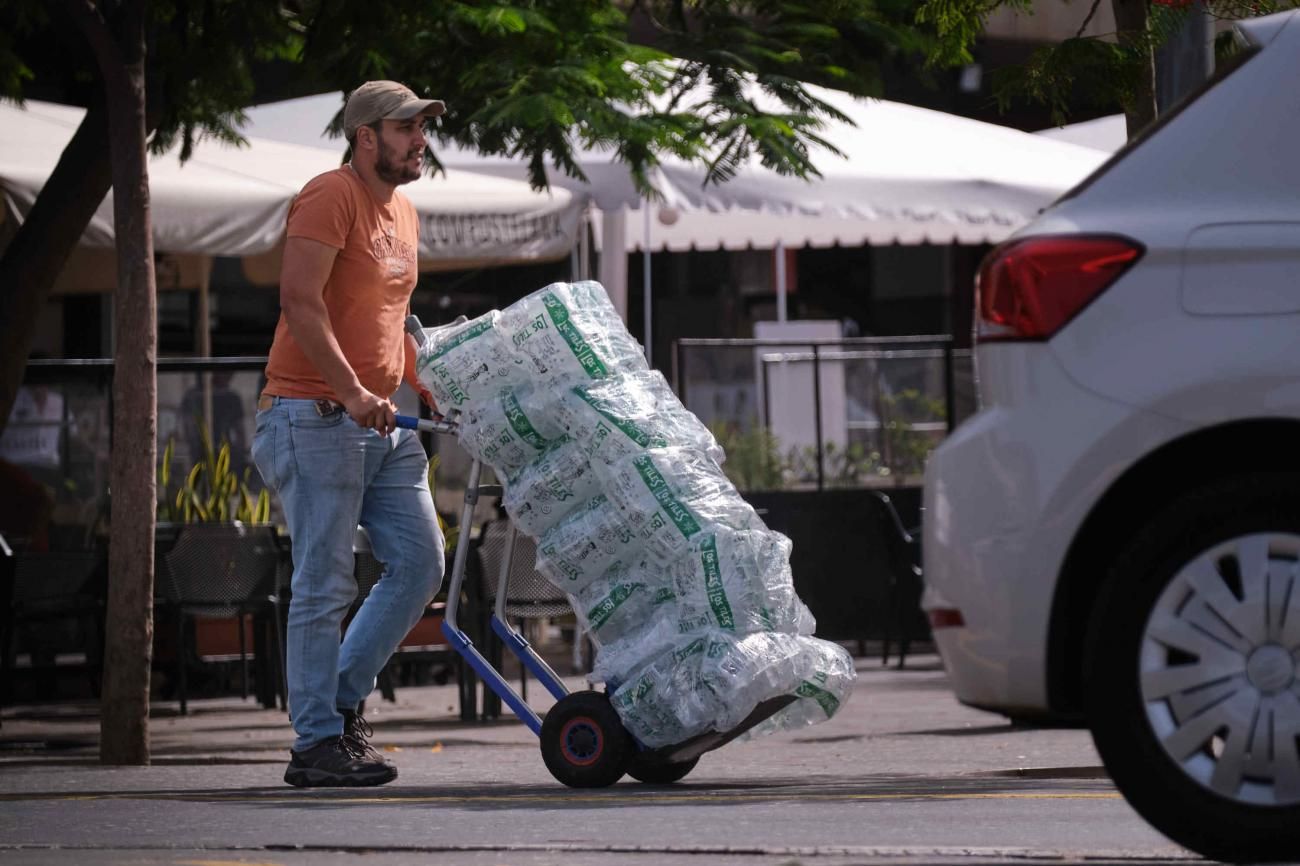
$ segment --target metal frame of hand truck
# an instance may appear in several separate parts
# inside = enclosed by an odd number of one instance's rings
[[[542,719],[515,690],[490,661],[483,656],[460,627],[457,618],[469,551],[468,532],[480,496],[501,494],[500,485],[480,485],[482,463],[475,458],[470,467],[461,519],[462,541],[457,544],[447,590],[447,600],[442,627],[445,637],[488,687],[537,735],[541,735]],[[495,608],[490,618],[491,629],[558,702],[570,693],[558,675],[534,650],[526,638],[508,624],[505,613],[509,577],[516,530],[512,526],[498,579]],[[762,701],[741,724],[725,732],[705,732],[678,744],[648,751],[668,762],[685,762],[724,745],[794,701],[794,696],[784,695]],[[397,426],[432,433],[455,435],[459,429],[455,421],[422,419],[398,415]],[[605,683],[611,693],[617,689],[617,683]]]

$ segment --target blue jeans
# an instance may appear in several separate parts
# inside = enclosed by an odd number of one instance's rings
[[[266,484],[277,493],[292,540],[294,566],[287,632],[287,670],[290,716],[296,735],[294,750],[300,751],[343,732],[340,709],[355,709],[374,688],[376,677],[440,588],[444,567],[444,546],[427,480],[427,457],[414,431],[398,430],[386,437],[357,425],[342,410],[321,417],[313,400],[275,397],[272,407],[257,412],[252,456]],[[340,646],[340,627],[358,592],[354,576],[353,538],[358,524],[367,530],[375,558],[384,564],[384,572],[353,619]]]

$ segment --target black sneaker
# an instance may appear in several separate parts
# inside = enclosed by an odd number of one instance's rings
[[[368,741],[374,734],[372,727],[359,712],[341,708],[339,710],[343,717],[343,737],[350,742],[351,746],[368,760],[389,763],[378,751],[371,746]]]
[[[291,751],[291,760],[283,778],[288,784],[300,787],[337,787],[370,786],[386,784],[397,777],[397,768],[382,759],[372,759],[344,737],[328,739],[302,752]]]

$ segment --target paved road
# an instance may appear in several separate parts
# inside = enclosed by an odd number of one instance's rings
[[[933,656],[900,673],[861,659],[859,689],[838,718],[820,726],[728,746],[707,755],[684,783],[659,789],[628,781],[602,791],[573,791],[555,784],[541,763],[534,737],[516,722],[466,726],[450,720],[449,688],[400,689],[398,703],[371,707],[376,745],[389,751],[402,773],[397,783],[378,789],[301,791],[281,783],[288,732],[283,714],[227,701],[196,702],[191,716],[154,719],[154,767],[104,769],[93,762],[94,718],[70,713],[58,723],[38,711],[5,712],[0,751],[0,864],[354,864],[356,853],[367,852],[366,864],[576,864],[813,864],[1111,860],[1129,863],[1195,859],[1148,828],[1112,789],[1085,732],[1019,728],[956,703]],[[35,748],[41,742],[66,748]]]

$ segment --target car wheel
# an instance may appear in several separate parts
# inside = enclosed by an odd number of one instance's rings
[[[1090,624],[1085,676],[1090,727],[1104,764],[1125,799],[1159,831],[1202,855],[1235,862],[1294,859],[1300,850],[1300,613],[1300,476],[1282,474],[1233,478],[1204,489],[1159,512],[1118,555]]]

